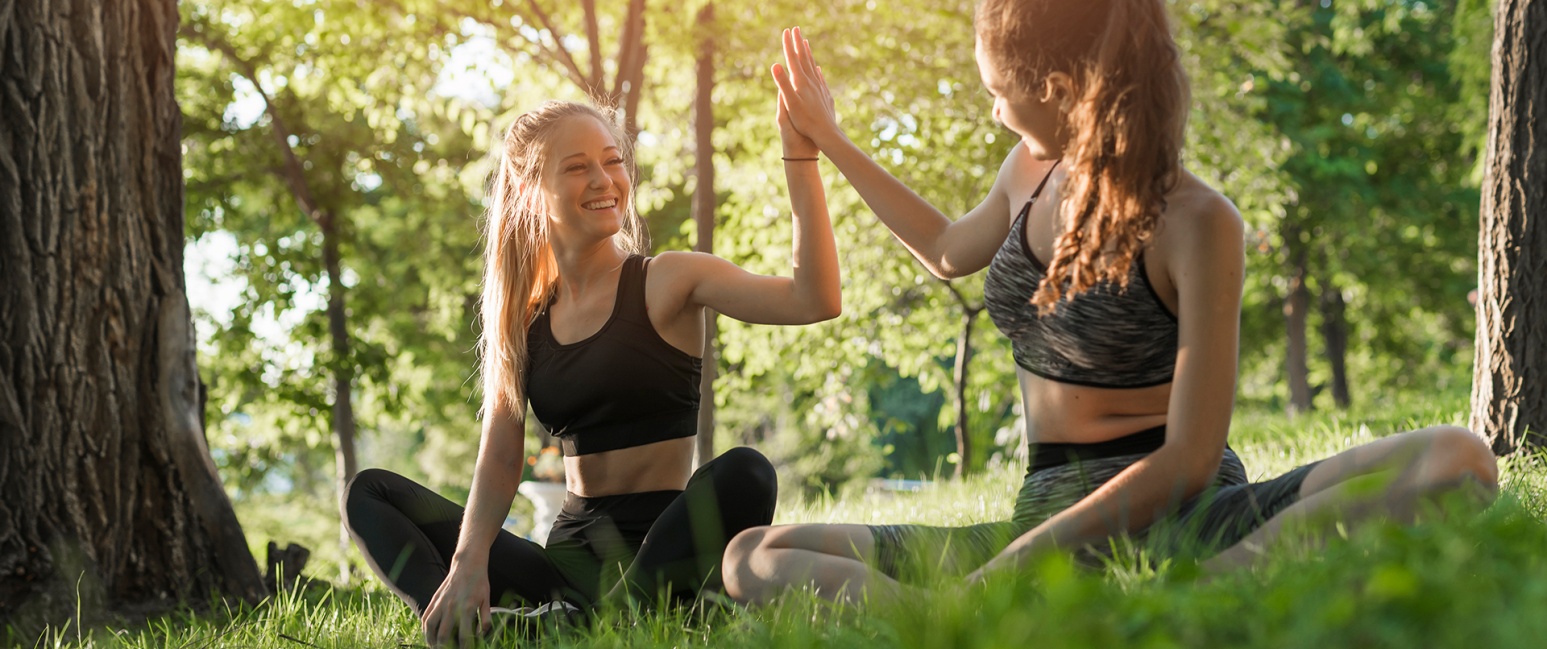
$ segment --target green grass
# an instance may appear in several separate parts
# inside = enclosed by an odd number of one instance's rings
[[[592,628],[542,640],[541,645],[559,647],[1254,647],[1328,649],[1336,647],[1541,647],[1547,638],[1547,580],[1547,469],[1537,457],[1505,461],[1503,495],[1486,513],[1408,527],[1374,526],[1314,546],[1289,544],[1262,568],[1204,582],[1191,565],[1166,565],[1155,571],[1128,560],[1103,571],[1087,571],[1055,556],[1019,574],[999,575],[981,588],[943,583],[916,602],[858,609],[830,606],[802,592],[775,606],[757,610],[671,611],[644,616],[618,615],[598,619]],[[130,630],[55,630],[39,647],[169,649],[232,647],[275,649],[412,646],[421,643],[413,615],[391,595],[368,581],[351,587],[318,586],[274,598],[255,608],[168,616]],[[1462,402],[1454,398],[1447,404],[1398,403],[1345,414],[1318,414],[1291,421],[1272,413],[1242,413],[1231,440],[1254,478],[1268,476],[1369,439],[1433,423],[1461,423]],[[855,492],[781,507],[779,522],[918,522],[953,525],[1007,517],[1019,482],[1019,470],[1001,469],[960,482],[946,482],[913,494]],[[337,564],[324,563],[316,577],[335,577]],[[486,646],[517,646],[514,638],[496,638]],[[251,534],[267,525],[245,516]],[[336,539],[322,524],[323,543]]]

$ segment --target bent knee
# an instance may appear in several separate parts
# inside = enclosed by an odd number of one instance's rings
[[[760,584],[750,566],[766,540],[770,527],[761,526],[747,529],[740,532],[727,544],[722,560],[722,578],[725,588],[726,594],[736,600],[745,602],[756,594]]]
[[[777,499],[778,485],[777,473],[771,462],[761,453],[749,447],[737,447],[728,450],[715,459],[711,477],[717,489],[727,493],[738,493],[748,504],[759,503],[767,509],[767,522],[771,522],[772,510]]]
[[[771,528],[767,526],[760,526],[746,529],[736,534],[726,546],[725,557],[726,566],[735,563],[743,563],[753,556],[763,545]]]
[[[1496,491],[1498,486],[1498,470],[1496,457],[1487,442],[1467,428],[1447,425],[1425,429],[1430,441],[1422,459],[1424,472],[1429,476],[1431,483],[1452,485],[1465,482],[1474,482],[1490,491]]]
[[[718,459],[725,471],[769,485],[776,485],[776,472],[771,462],[760,452],[749,447],[735,447],[724,452]]]
[[[382,499],[385,491],[395,481],[404,479],[394,472],[378,468],[367,468],[357,472],[345,485],[340,505],[346,523],[359,509],[363,503],[370,499]]]

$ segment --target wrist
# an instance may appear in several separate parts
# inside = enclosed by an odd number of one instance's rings
[[[814,146],[787,146],[782,149],[782,157],[787,160],[792,159],[807,159],[819,157],[821,153],[820,149]]]
[[[842,145],[847,140],[846,136],[840,128],[835,126],[829,131],[816,133],[809,137],[812,143],[821,151],[826,152],[834,148]]]
[[[488,552],[481,553],[470,550],[459,550],[452,555],[449,571],[454,572],[471,569],[477,571],[486,571],[488,562]]]

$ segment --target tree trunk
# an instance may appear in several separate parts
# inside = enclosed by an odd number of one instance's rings
[[[1306,245],[1298,240],[1299,228],[1290,225],[1286,229],[1285,239],[1290,269],[1289,288],[1283,309],[1286,320],[1287,343],[1286,348],[1286,368],[1290,394],[1288,412],[1291,416],[1311,411],[1313,407],[1308,375],[1307,344],[1307,317],[1311,299],[1306,283],[1308,273]]]
[[[336,439],[336,466],[338,474],[339,493],[343,494],[343,487],[357,472],[355,447],[356,425],[352,405],[353,364],[350,356],[351,342],[347,327],[345,300],[347,291],[343,285],[338,236],[334,219],[331,214],[326,217],[323,229],[324,243],[324,263],[329,282],[329,297],[326,310],[334,358],[331,363],[335,389],[332,418]]]
[[[1322,282],[1319,298],[1322,321],[1321,331],[1325,347],[1325,353],[1331,369],[1331,390],[1337,408],[1347,410],[1351,404],[1351,396],[1348,384],[1346,361],[1348,342],[1348,328],[1346,316],[1346,305],[1339,287],[1329,278]]]
[[[329,295],[326,309],[333,355],[330,365],[334,382],[332,417],[336,445],[335,449],[336,471],[335,495],[341,500],[348,484],[357,472],[356,449],[356,425],[352,401],[353,360],[350,353],[351,345],[346,316],[346,288],[343,284],[339,240],[338,224],[335,213],[328,211],[321,218],[322,223],[324,263],[329,282]],[[341,523],[338,537],[342,556],[349,557],[352,542],[345,526]],[[348,583],[351,576],[351,562],[345,561],[340,563],[341,579]]]
[[[1496,454],[1508,454],[1523,446],[1547,446],[1547,382],[1542,375],[1547,368],[1547,222],[1547,119],[1547,45],[1547,0],[1500,0],[1496,15],[1488,148],[1480,218],[1478,316],[1471,422],[1472,429],[1489,439]]]
[[[714,85],[714,41],[712,36],[714,5],[710,1],[697,14],[699,49],[697,64],[697,84],[694,106],[696,187],[693,199],[693,217],[697,226],[696,251],[712,254],[716,203],[712,136],[714,127],[712,96]],[[705,308],[704,338],[697,446],[698,465],[714,458],[715,409],[714,382],[717,377],[717,358],[716,349],[717,315],[713,310]]]
[[[968,422],[967,388],[969,375],[969,365],[973,352],[971,334],[975,321],[982,309],[964,306],[961,330],[959,334],[953,375],[954,381],[954,397],[956,412],[955,434],[958,458],[954,475],[958,479],[966,477],[970,471],[971,445]]]
[[[180,140],[181,118],[174,97],[174,44],[178,12],[172,0],[75,0],[0,4],[0,278],[0,448],[0,625],[13,624],[24,636],[48,625],[101,623],[112,613],[143,614],[220,594],[257,602],[264,594],[262,579],[211,460],[200,423],[200,383],[194,361],[195,345],[183,274],[183,200]]]

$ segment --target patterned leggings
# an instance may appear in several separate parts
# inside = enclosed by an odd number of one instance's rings
[[[1076,503],[1149,453],[1145,452],[1068,461],[1051,466],[1034,461],[1023,482],[1011,520],[956,527],[938,527],[915,525],[870,525],[875,543],[875,564],[883,574],[908,582],[922,581],[931,575],[964,575],[989,561],[1018,537]],[[1234,452],[1227,448],[1214,484],[1198,496],[1180,503],[1171,515],[1128,537],[1148,550],[1150,560],[1180,556],[1202,558],[1234,545],[1268,520],[1298,500],[1300,485],[1315,463],[1298,467],[1277,478],[1248,484],[1243,464]],[[1110,550],[1094,547],[1081,554],[1093,561]]]

